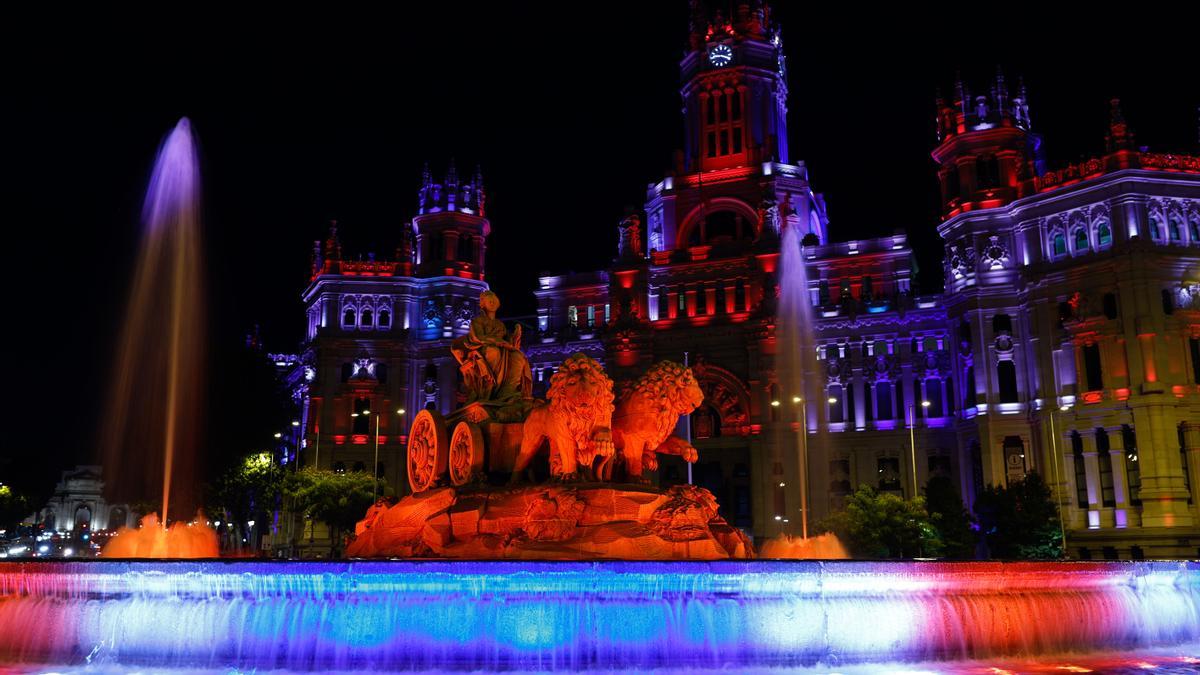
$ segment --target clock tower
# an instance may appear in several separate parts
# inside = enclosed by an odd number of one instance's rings
[[[689,49],[681,64],[681,72],[686,134],[685,159],[687,172],[702,171],[770,162],[788,163],[786,123],[786,73],[780,33],[771,20],[769,7],[762,1],[735,3],[732,17],[719,10],[710,13],[701,0],[693,0]]]

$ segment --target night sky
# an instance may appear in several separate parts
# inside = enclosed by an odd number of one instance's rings
[[[421,167],[426,160],[440,178],[452,156],[463,174],[482,164],[493,231],[488,246],[488,279],[504,301],[503,316],[531,313],[537,273],[600,268],[615,254],[616,224],[627,207],[641,206],[647,183],[660,180],[682,138],[677,64],[685,46],[687,10],[684,0],[597,3],[430,3],[400,19],[381,14],[202,17],[141,28],[150,17],[127,17],[124,29],[98,30],[86,18],[9,24],[1,154],[12,176],[6,190],[17,202],[5,229],[10,295],[6,338],[10,400],[0,455],[0,480],[48,492],[59,470],[91,457],[138,236],[142,194],[159,141],[180,116],[190,116],[202,146],[212,326],[212,366],[225,382],[246,333],[257,324],[269,350],[296,351],[304,323],[299,294],[306,284],[312,244],[336,218],[347,251],[390,258],[413,211]],[[820,12],[812,3],[775,2],[789,60],[791,159],[806,161],[814,187],[826,195],[834,240],[869,237],[907,228],[921,252],[924,290],[940,288],[937,195],[932,159],[935,88],[951,93],[955,71],[961,70],[973,93],[985,91],[999,64],[1012,84],[1025,75],[1035,129],[1044,135],[1051,168],[1102,151],[1110,97],[1119,96],[1140,143],[1155,150],[1196,151],[1200,81],[1180,17],[1125,7],[1117,17],[1094,10],[1050,18],[1000,4],[969,14],[872,14],[865,4]]]

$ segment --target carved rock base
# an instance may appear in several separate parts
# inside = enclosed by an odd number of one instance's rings
[[[486,559],[681,559],[704,560],[754,557],[752,544],[745,534],[718,517],[716,499],[706,490],[687,485],[664,488],[603,484],[521,486],[513,489],[446,487],[404,497],[393,505],[373,507],[356,528],[356,538],[345,551],[348,557],[394,557]]]

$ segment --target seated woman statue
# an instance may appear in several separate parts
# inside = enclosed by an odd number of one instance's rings
[[[468,335],[454,340],[451,350],[458,361],[465,380],[468,405],[477,402],[506,404],[519,402],[532,397],[532,379],[530,366],[520,349],[521,330],[519,324],[514,327],[511,337],[503,323],[495,317],[501,301],[492,290],[481,293],[479,303],[482,313],[471,321]]]

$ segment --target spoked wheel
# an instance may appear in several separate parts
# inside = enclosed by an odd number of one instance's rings
[[[451,484],[456,487],[464,485],[483,471],[484,459],[484,452],[483,435],[479,426],[471,422],[461,420],[455,427],[450,441],[449,458],[449,472]]]
[[[408,482],[413,492],[418,493],[435,486],[447,468],[449,446],[445,421],[438,412],[430,410],[421,410],[414,419],[410,432],[408,446]]]

